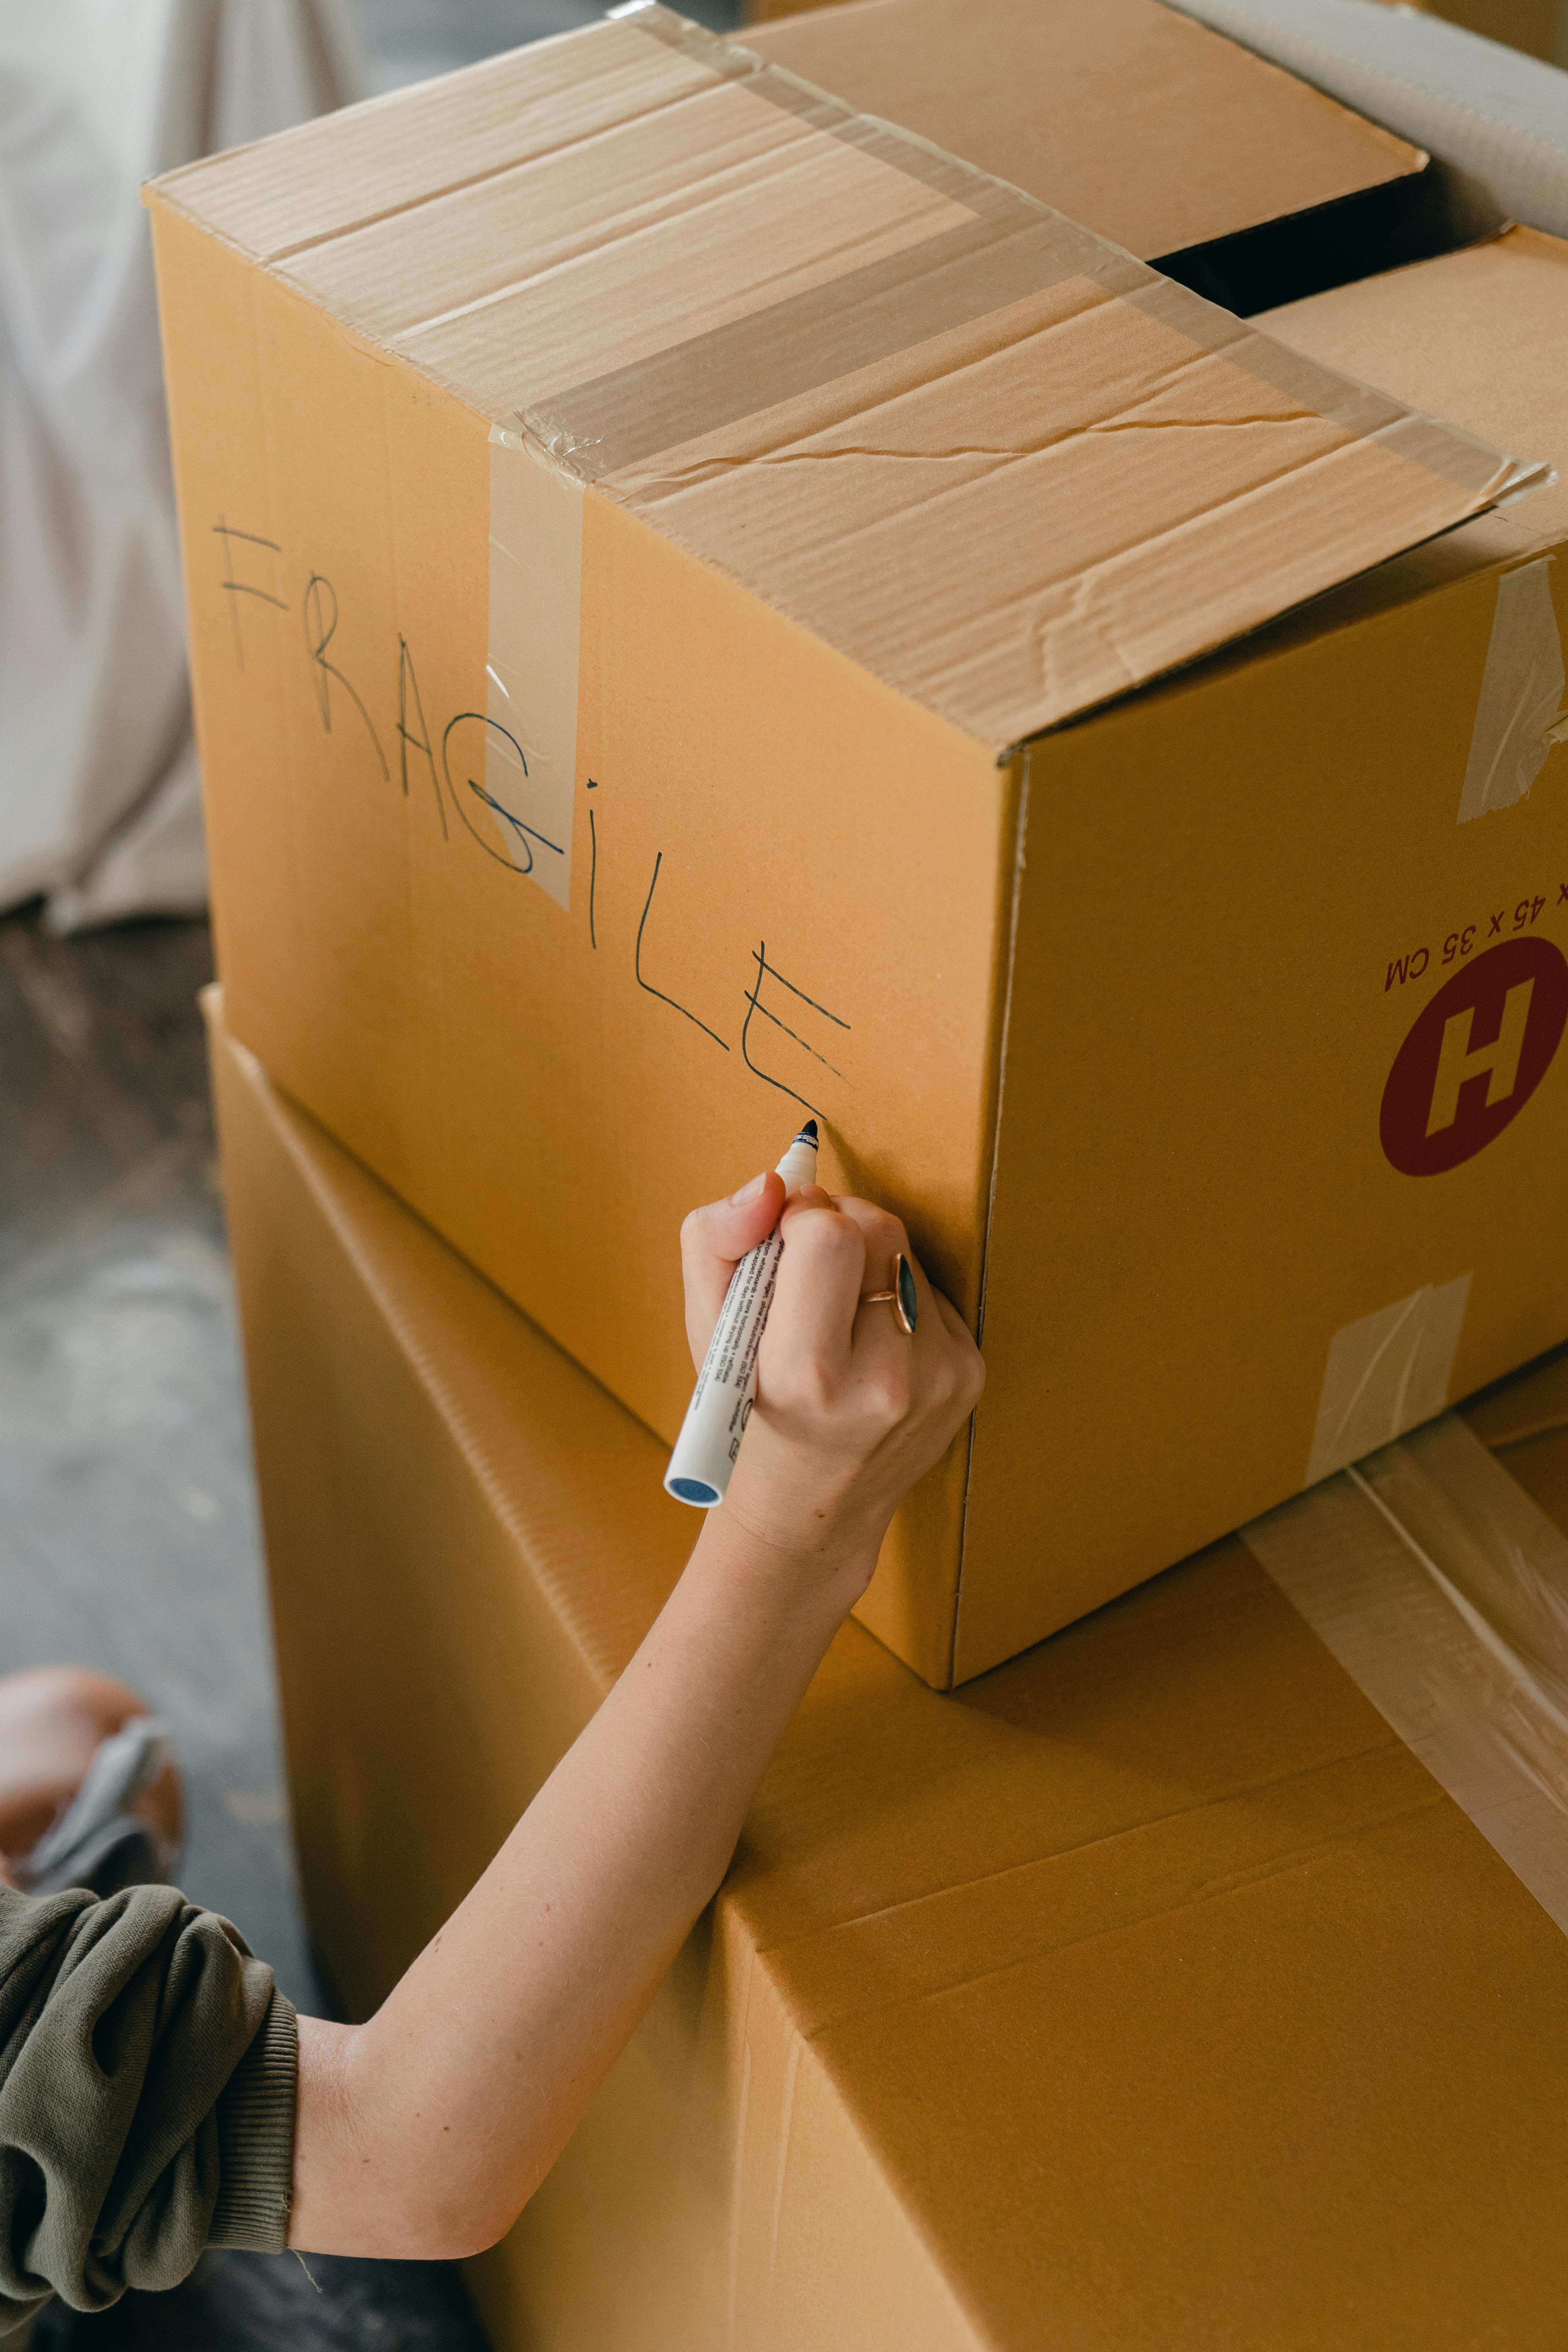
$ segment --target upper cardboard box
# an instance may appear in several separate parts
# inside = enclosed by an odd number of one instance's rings
[[[218,948],[234,1031],[278,1078],[648,1424],[672,1437],[690,1391],[673,1241],[682,1213],[773,1160],[806,1105],[822,1121],[825,1181],[898,1204],[925,1266],[982,1336],[993,1378],[974,1424],[900,1513],[862,1612],[931,1682],[973,1675],[1564,1335],[1568,1272],[1550,1177],[1568,1146],[1568,1097],[1550,1065],[1568,1007],[1563,796],[1530,788],[1555,745],[1543,680],[1509,649],[1558,644],[1550,578],[1526,522],[1482,510],[1542,471],[1509,458],[1518,392],[1446,426],[1223,312],[1032,197],[652,9],[174,175],[153,196]],[[1509,385],[1540,369],[1553,266],[1537,256],[1477,346]],[[1524,909],[1500,963],[1486,923]],[[1127,1429],[1140,1433],[1140,1478],[1117,1466]]]
[[[572,483],[592,486],[995,754],[1184,662],[1521,488],[1533,469],[1295,355],[1035,198],[650,5],[626,17],[167,175],[156,200],[237,247],[272,278],[458,397]]]

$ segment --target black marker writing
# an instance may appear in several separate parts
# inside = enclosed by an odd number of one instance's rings
[[[639,987],[679,1012],[726,1051],[730,1050],[726,1042],[696,1015],[644,978],[641,964],[643,940],[662,864],[662,850],[656,855],[653,875],[637,931],[634,964],[635,975]]]
[[[399,652],[397,733],[399,738],[400,778],[404,798],[408,796],[408,756],[410,746],[426,758],[431,785],[440,818],[444,839],[449,838],[446,811],[411,654],[401,632],[398,638]],[[419,731],[416,734],[408,725],[410,702]]]
[[[326,657],[326,651],[336,631],[339,615],[338,598],[331,582],[325,576],[312,572],[307,583],[301,607],[306,644],[311,665],[311,674],[324,730],[331,732],[331,681],[335,679],[353,702],[370,735],[384,780],[389,780],[390,772],[374,727],[363,701],[340,668]]]
[[[518,855],[510,856],[480,833],[453,782],[449,761],[449,740],[456,728],[471,721],[493,731],[510,745],[525,780],[529,772],[523,750],[508,730],[483,713],[461,712],[449,721],[443,734],[442,764],[453,804],[471,835],[486,853],[515,872],[529,875],[534,866],[533,844],[560,856],[565,851],[517,816],[472,776],[466,777],[468,792],[492,814],[501,825],[509,829]]]
[[[279,544],[268,539],[227,526],[222,515],[212,530],[224,542],[226,575],[222,584],[228,596],[237,667],[242,673],[246,667],[238,605],[235,600],[241,595],[250,595],[284,612],[289,609],[284,601],[269,592],[235,576],[233,542],[237,541],[279,553]]]
[[[752,955],[757,969],[754,982],[746,997],[747,1008],[741,1038],[743,1059],[752,1073],[808,1109],[815,1111],[819,1107],[777,1076],[760,1066],[751,1055],[749,1040],[753,1018],[759,1015],[837,1077],[843,1073],[785,1021],[761,1001],[764,982],[772,981],[789,992],[790,997],[847,1034],[850,1024],[809,996],[767,961],[764,940]],[[805,1023],[804,1017],[788,1006],[793,1017]]]

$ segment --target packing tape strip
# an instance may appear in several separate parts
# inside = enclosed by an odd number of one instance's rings
[[[705,31],[652,0],[640,0],[612,14],[807,125],[918,181],[970,212],[972,221],[799,294],[685,340],[653,356],[578,383],[510,419],[576,478],[592,483],[768,410],[1076,278],[1100,299],[1129,301],[1197,350],[1216,354],[1352,437],[1377,439],[1488,504],[1534,483],[1546,469],[1505,457],[1466,433],[1413,414],[1386,395],[1327,371],[1030,196],[896,126],[865,115],[792,73]]]
[[[1310,1486],[1347,1466],[1442,1412],[1449,1401],[1452,1370],[1472,1277],[1467,1274],[1442,1285],[1429,1285],[1337,1330],[1331,1340],[1304,1484]]]
[[[541,459],[515,433],[497,425],[490,431],[489,598],[484,784],[469,780],[472,814],[458,802],[465,820],[492,856],[531,878],[563,908],[569,908],[575,789],[584,488],[581,482]]]
[[[1448,1413],[1240,1530],[1249,1549],[1364,1694],[1564,1932],[1568,1932],[1568,1539],[1456,1414]]]
[[[1499,578],[1494,614],[1458,815],[1459,824],[1511,805],[1529,793],[1554,744],[1568,740],[1568,718],[1563,709],[1565,678],[1562,640],[1552,593],[1551,575],[1554,556],[1546,555],[1505,572]]]

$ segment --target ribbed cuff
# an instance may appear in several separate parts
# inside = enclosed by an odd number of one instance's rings
[[[206,2242],[212,2246],[280,2252],[286,2247],[289,2217],[298,2081],[298,2039],[295,2011],[282,1993],[275,1989],[265,2020],[216,2104],[221,2184]]]

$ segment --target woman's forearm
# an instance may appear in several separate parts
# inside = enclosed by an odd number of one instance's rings
[[[910,1262],[908,1234],[884,1209],[805,1188],[781,1207],[783,1188],[773,1176],[688,1218],[682,1232],[689,1337],[700,1364],[736,1264],[777,1223],[784,1239],[745,1444],[722,1509],[709,1517],[681,1580],[637,1656],[478,1885],[368,2024],[351,2029],[302,2019],[291,2243],[305,2251],[454,2256],[479,2250],[507,2230],[580,2118],[726,1867],[759,1778],[837,1629],[870,1577],[881,1536],[904,1493],[937,1462],[977,1402],[984,1370],[962,1320]],[[903,1262],[916,1286],[918,1315],[889,1315],[888,1272]]]
[[[306,2251],[453,2255],[479,2250],[507,2229],[571,2133],[727,1866],[757,1781],[828,1643],[875,1562],[873,1538],[813,1552],[783,1552],[718,1512],[707,1520],[689,1567],[635,1659],[473,1890],[369,2023],[351,2030],[301,2020],[300,2115],[291,2242]]]

